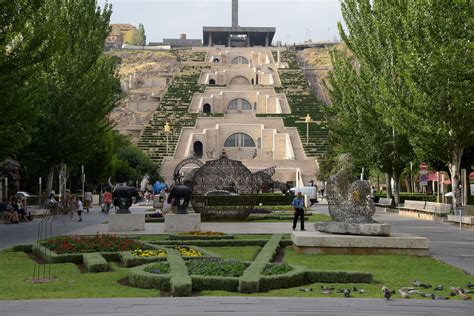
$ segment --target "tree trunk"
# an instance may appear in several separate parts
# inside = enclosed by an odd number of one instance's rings
[[[453,207],[461,206],[461,202],[460,179],[460,169],[461,159],[463,152],[464,148],[455,147],[451,153],[451,160],[448,164],[449,169],[451,177],[451,183],[453,195],[452,203]]]
[[[55,167],[53,166],[52,166],[48,175],[46,187],[46,193],[49,195],[50,192],[52,192],[54,180],[54,176],[55,172],[54,171]]]
[[[387,198],[392,198],[392,192],[391,183],[391,179],[390,174],[387,173],[385,174],[386,178],[386,186],[387,194]]]
[[[408,193],[412,193],[411,180],[411,178],[409,177],[405,177],[404,179],[406,187],[407,187],[407,191]]]
[[[393,192],[394,199],[395,205],[399,205],[400,203],[400,175],[395,172],[394,171],[392,176],[394,181]]]

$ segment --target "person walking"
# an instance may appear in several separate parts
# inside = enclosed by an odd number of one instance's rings
[[[292,227],[295,231],[298,219],[299,217],[300,219],[300,223],[301,231],[305,231],[304,224],[304,213],[306,208],[305,205],[304,198],[301,192],[297,192],[297,196],[292,200],[291,206],[293,206],[294,210],[293,226]]]
[[[78,197],[77,202],[77,211],[79,218],[78,222],[82,222],[82,217],[83,207],[82,198],[80,197]]]
[[[88,214],[92,205],[93,200],[93,196],[92,192],[88,191],[87,190],[84,194],[84,197],[85,207]]]
[[[104,192],[103,201],[106,215],[107,214],[108,214],[111,207],[113,201],[112,198],[112,194],[108,191],[110,190],[106,190],[105,194]]]

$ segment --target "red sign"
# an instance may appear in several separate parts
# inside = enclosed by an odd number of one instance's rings
[[[428,169],[428,165],[425,163],[421,163],[419,167],[421,171],[422,170],[427,170]]]

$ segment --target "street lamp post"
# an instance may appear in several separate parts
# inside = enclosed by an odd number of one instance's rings
[[[85,180],[84,165],[81,165],[81,174],[82,190],[82,197],[84,204],[85,202]]]
[[[169,145],[169,135],[171,132],[171,127],[167,121],[164,127],[164,131],[166,136],[166,154],[168,157]]]
[[[312,121],[312,119],[310,115],[308,113],[306,117],[305,116],[306,127],[307,125],[306,132],[306,145],[308,145],[309,141],[309,123],[313,122]]]

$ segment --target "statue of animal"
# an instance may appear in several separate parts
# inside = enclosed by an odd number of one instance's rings
[[[177,206],[177,213],[180,214],[186,214],[187,212],[187,208],[191,199],[192,195],[192,190],[189,186],[183,185],[174,185],[171,189],[167,202],[169,203],[173,202],[173,206]]]
[[[113,201],[114,206],[118,207],[118,214],[130,213],[129,209],[132,204],[138,202],[141,198],[138,190],[134,187],[128,186],[123,184],[114,186],[111,182],[109,177],[109,184],[113,189],[112,193]]]

